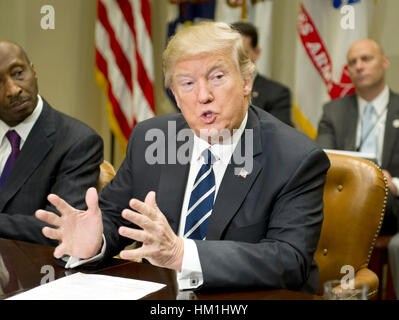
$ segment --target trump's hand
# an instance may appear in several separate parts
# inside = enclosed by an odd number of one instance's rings
[[[127,209],[122,211],[122,217],[144,229],[142,230],[125,227],[119,227],[119,234],[130,239],[142,242],[142,247],[131,250],[124,250],[120,252],[120,257],[124,259],[131,259],[135,260],[145,258],[153,265],[181,271],[184,249],[184,243],[183,239],[177,236],[170,227],[165,217],[156,204],[155,196],[155,192],[149,192],[146,197],[144,202],[134,199],[129,202],[130,207],[135,211]]]
[[[55,248],[54,255],[57,258],[67,255],[83,259],[91,258],[99,253],[102,245],[102,238],[103,228],[101,212],[98,205],[98,196],[95,188],[89,188],[86,193],[86,198],[87,210],[83,211],[75,209],[57,195],[51,194],[48,197],[49,202],[55,206],[61,215],[60,217],[55,213],[43,210],[37,210],[35,214],[37,218],[55,227],[56,228],[44,227],[41,231],[46,237],[59,241],[59,245]]]

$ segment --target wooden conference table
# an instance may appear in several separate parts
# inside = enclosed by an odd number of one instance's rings
[[[118,259],[113,259],[108,263],[96,269],[78,268],[75,270],[65,269],[58,265],[53,257],[53,252],[54,248],[25,242],[4,239],[0,238],[0,299],[6,298],[40,285],[41,280],[48,274],[49,266],[54,268],[54,278],[57,279],[75,272],[93,273],[151,281],[162,283],[168,285],[159,291],[145,297],[144,299],[155,300],[175,300],[177,296],[177,288],[174,271],[145,264]],[[287,290],[264,290],[260,291],[236,292],[200,293],[191,294],[190,299],[208,300],[317,300],[321,297],[303,293]],[[2,268],[7,269],[10,281],[6,284],[1,281]]]

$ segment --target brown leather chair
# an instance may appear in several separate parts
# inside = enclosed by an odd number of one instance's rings
[[[355,284],[366,283],[369,287],[369,298],[375,297],[378,291],[379,280],[376,274],[367,267],[381,227],[384,215],[387,198],[387,187],[386,180],[381,170],[373,162],[345,155],[328,153],[331,164],[327,177],[324,192],[324,219],[318,247],[315,253],[315,259],[319,266],[320,282],[319,294],[323,294],[323,285],[327,280],[342,279],[347,273],[341,273],[341,268],[346,265],[353,266],[355,273]]]
[[[101,164],[100,167],[100,171],[98,187],[98,191],[99,191],[108,183],[113,179],[116,173],[114,168],[111,163],[107,162],[109,161],[104,160]]]

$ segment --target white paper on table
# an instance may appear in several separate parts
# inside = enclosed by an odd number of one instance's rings
[[[10,300],[137,300],[166,286],[165,284],[126,278],[94,274],[75,273],[75,274],[58,279],[34,288],[27,291],[8,298]]]

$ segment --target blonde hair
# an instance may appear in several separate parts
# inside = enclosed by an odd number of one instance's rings
[[[180,60],[201,54],[230,54],[240,73],[242,78],[246,80],[250,78],[255,70],[255,66],[249,58],[244,48],[241,34],[233,29],[228,24],[221,22],[203,22],[196,25],[186,27],[174,35],[170,40],[163,54],[163,67],[165,87],[170,88],[172,84],[172,75],[175,64]]]

